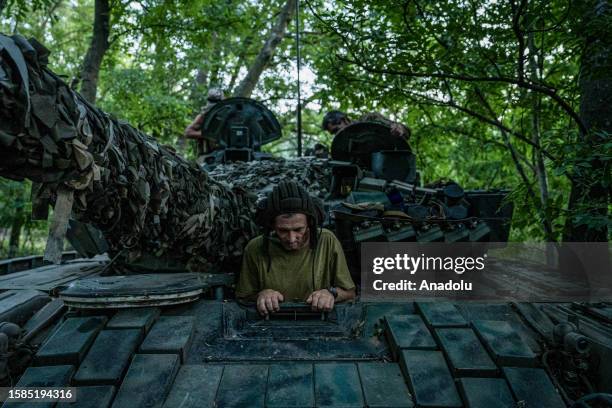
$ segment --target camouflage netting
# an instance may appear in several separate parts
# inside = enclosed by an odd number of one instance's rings
[[[231,189],[213,180],[196,166],[177,155],[172,147],[159,145],[154,139],[88,104],[80,95],[72,90],[56,75],[46,68],[48,51],[34,40],[27,41],[21,36],[0,36],[0,175],[17,180],[27,178],[36,183],[33,192],[34,207],[46,209],[55,202],[60,189],[67,188],[75,193],[71,216],[78,220],[91,223],[103,231],[113,253],[123,250],[130,260],[145,254],[168,258],[201,270],[211,263],[216,263],[239,256],[247,240],[257,232],[252,220],[253,197],[238,188]]]
[[[254,192],[258,195],[258,199],[265,197],[266,193],[272,190],[273,186],[284,180],[293,180],[306,188],[310,194],[322,199],[328,194],[331,176],[330,168],[327,164],[327,159],[304,158],[288,159],[276,158],[271,160],[244,162],[235,162],[215,167],[209,174],[212,178],[228,184],[232,187],[237,187]]]

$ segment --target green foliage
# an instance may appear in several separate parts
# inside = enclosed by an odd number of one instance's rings
[[[19,256],[37,253],[41,253],[44,248],[44,240],[47,234],[46,221],[32,221],[30,216],[31,212],[30,192],[31,188],[31,183],[27,181],[21,182],[10,180],[0,178],[0,258],[6,258],[9,252],[9,239],[16,215],[22,217],[23,225],[21,229],[21,244],[15,255]]]
[[[0,228],[6,229],[11,227],[13,219],[12,214],[19,208],[24,209],[28,204],[25,199],[26,189],[25,183],[4,179],[0,179],[0,189],[2,192],[0,204]]]
[[[424,183],[451,178],[469,189],[509,188],[515,209],[511,239],[520,240],[560,239],[567,217],[594,227],[611,223],[609,218],[594,213],[588,205],[567,211],[572,179],[600,177],[602,188],[611,189],[609,165],[612,156],[609,134],[596,143],[581,142],[576,118],[580,100],[578,81],[585,34],[605,32],[610,25],[586,16],[592,1],[577,2],[533,0],[522,10],[518,1],[490,2],[455,0],[436,2],[395,0],[309,1],[300,2],[304,149],[320,141],[330,146],[332,137],[319,129],[324,112],[340,108],[353,117],[375,110],[412,128],[411,142]],[[185,127],[205,103],[207,89],[219,85],[230,97],[262,46],[284,1],[198,0],[145,0],[137,2],[112,2],[110,49],[105,55],[98,85],[98,104],[108,112],[139,127],[164,143],[176,144]],[[70,81],[77,76],[90,41],[95,1],[10,0],[2,15],[0,31],[36,37],[51,50],[50,67]],[[264,72],[252,96],[273,110],[283,127],[284,137],[265,148],[268,152],[289,157],[297,153],[296,127],[295,28],[293,20],[269,67]],[[540,153],[545,167],[548,194],[545,200],[535,171]],[[0,198],[9,204],[14,193],[3,183]],[[4,229],[14,209],[6,205],[2,210]],[[552,227],[552,237],[544,233],[545,221]],[[519,163],[512,159],[510,145]]]
[[[38,10],[44,9],[52,5],[55,2],[52,0],[7,0],[6,3],[5,9],[3,10],[4,14],[10,17],[21,20],[29,16],[29,14]]]
[[[560,1],[529,1],[523,10],[518,2],[478,2],[472,1],[412,2],[396,1],[345,1],[330,3],[309,1],[310,10],[316,18],[315,29],[329,34],[335,55],[316,60],[316,71],[328,73],[318,78],[332,94],[325,107],[335,106],[335,98],[343,109],[378,109],[411,126],[414,134],[412,141],[424,179],[451,178],[468,188],[504,187],[513,189],[511,198],[515,205],[512,238],[520,240],[561,238],[565,217],[577,217],[577,221],[600,225],[610,221],[608,217],[586,217],[588,208],[574,209],[571,215],[566,209],[571,185],[568,175],[592,180],[600,177],[591,167],[594,156],[609,158],[612,154],[602,145],[587,144],[580,149],[576,147],[579,95],[577,87],[584,38],[581,29],[594,30],[592,20],[582,18],[593,2],[577,4]],[[548,195],[545,201],[535,172],[538,152],[542,154],[547,178]],[[547,237],[543,227],[545,221],[552,226],[552,236]],[[518,163],[513,160],[508,144],[512,144]],[[564,151],[582,158],[573,160]],[[520,177],[519,166],[526,178]]]
[[[191,111],[185,100],[168,89],[167,83],[162,82],[149,70],[141,70],[132,68],[124,69],[116,67],[110,71],[103,73],[102,79],[106,85],[103,96],[98,105],[103,109],[119,118],[127,121],[137,128],[146,132],[164,143],[176,144],[177,136],[181,134],[187,124]]]
[[[610,134],[602,131],[596,133],[588,140],[580,138],[559,147],[558,155],[564,159],[553,169],[553,173],[560,176],[565,175],[575,183],[591,186],[602,191],[612,191],[612,138]],[[573,208],[564,211],[566,217],[571,217],[575,226],[586,226],[590,229],[600,230],[605,229],[612,232],[612,220],[609,215],[612,208],[612,203],[608,200],[593,201],[579,196],[577,205]]]
[[[27,38],[35,38],[44,44],[51,52],[49,60],[50,68],[70,82],[77,74],[88,47],[93,19],[93,0],[86,0],[75,2],[52,0],[26,1],[14,1],[14,8],[8,7],[0,20],[0,32],[7,34],[18,33]]]

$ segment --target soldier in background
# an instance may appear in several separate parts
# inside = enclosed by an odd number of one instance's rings
[[[316,143],[313,148],[310,148],[305,151],[305,156],[313,156],[317,158],[320,158],[327,159],[329,155],[329,152],[328,147],[321,143]]]
[[[368,113],[361,116],[357,121],[360,122],[377,122],[389,126],[391,135],[403,138],[407,141],[410,137],[411,133],[410,129],[406,126],[400,123],[392,121],[379,113]],[[324,116],[322,124],[322,129],[334,135],[353,122],[344,112],[336,110],[330,111]]]
[[[207,96],[207,104],[191,123],[187,127],[184,132],[184,137],[179,145],[181,149],[184,145],[184,139],[192,139],[196,140],[197,146],[197,156],[199,157],[207,154],[213,151],[216,147],[214,142],[206,138],[201,129],[205,115],[211,108],[224,99],[223,91],[219,88],[213,87],[209,89]]]

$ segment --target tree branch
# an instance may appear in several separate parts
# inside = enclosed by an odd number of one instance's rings
[[[447,102],[431,97],[425,95],[412,93],[418,97],[429,101],[439,106],[445,106],[453,108],[465,113],[476,118],[485,123],[489,124],[514,136],[535,148],[540,149],[545,156],[556,163],[557,159],[544,149],[536,145],[528,138],[520,133],[509,128],[496,119],[492,119],[480,113],[451,101]],[[411,91],[402,91],[405,93]]]
[[[501,76],[497,77],[484,77],[454,74],[450,73],[422,73],[404,70],[400,70],[377,68],[369,66],[362,62],[342,56],[338,56],[341,61],[359,66],[367,72],[372,73],[402,76],[418,78],[425,78],[452,79],[467,82],[493,82],[513,84],[521,88],[532,90],[548,96],[553,100],[572,118],[582,131],[586,129],[580,117],[566,101],[556,93],[555,89],[542,85],[532,83],[525,80],[519,80],[516,78],[505,77]]]
[[[249,97],[254,89],[263,71],[267,67],[271,60],[277,47],[284,37],[288,24],[292,17],[296,6],[296,0],[287,0],[281,11],[275,24],[273,27],[269,36],[247,73],[245,77],[238,86],[235,92],[235,96]]]
[[[531,199],[543,222],[544,231],[547,238],[550,242],[555,242],[552,225],[543,207],[543,203],[538,199],[529,181],[519,160],[517,152],[513,145],[510,142],[505,131],[501,130],[502,136],[510,152],[518,172],[528,190],[529,196]],[[488,101],[482,92],[477,88],[477,95],[491,115],[495,117],[496,114]]]

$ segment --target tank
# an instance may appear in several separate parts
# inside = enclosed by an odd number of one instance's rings
[[[69,387],[76,394],[74,405],[65,400],[56,406],[101,407],[564,407],[581,398],[603,404],[611,387],[610,365],[612,306],[600,304],[489,302],[459,302],[454,300],[381,302],[358,301],[337,305],[331,313],[314,313],[304,304],[282,304],[281,311],[264,320],[250,304],[237,302],[232,294],[237,268],[230,260],[237,258],[248,237],[258,233],[252,223],[258,200],[279,179],[295,178],[309,184],[312,193],[324,199],[329,215],[325,225],[336,232],[348,255],[364,242],[507,240],[511,209],[504,205],[504,191],[465,191],[454,182],[421,187],[410,147],[389,139],[388,130],[375,124],[361,124],[344,130],[332,147],[332,159],[254,160],[220,163],[209,172],[176,156],[170,147],[160,146],[156,141],[87,104],[41,63],[44,49],[19,37],[2,37],[0,60],[4,82],[13,85],[5,97],[18,103],[0,106],[3,151],[0,175],[13,178],[29,178],[40,184],[38,202],[55,205],[49,240],[63,239],[62,227],[79,253],[65,253],[49,244],[45,256],[4,260],[0,265],[0,378],[5,387]],[[240,100],[254,115],[268,111],[255,102]],[[367,145],[375,137],[388,141],[378,148]],[[532,281],[552,279],[550,275],[533,275]],[[234,100],[221,106],[235,113]],[[99,198],[114,191],[112,203]],[[242,131],[254,134],[248,123]],[[58,110],[44,108],[53,102]],[[40,405],[55,406],[55,400]]]

